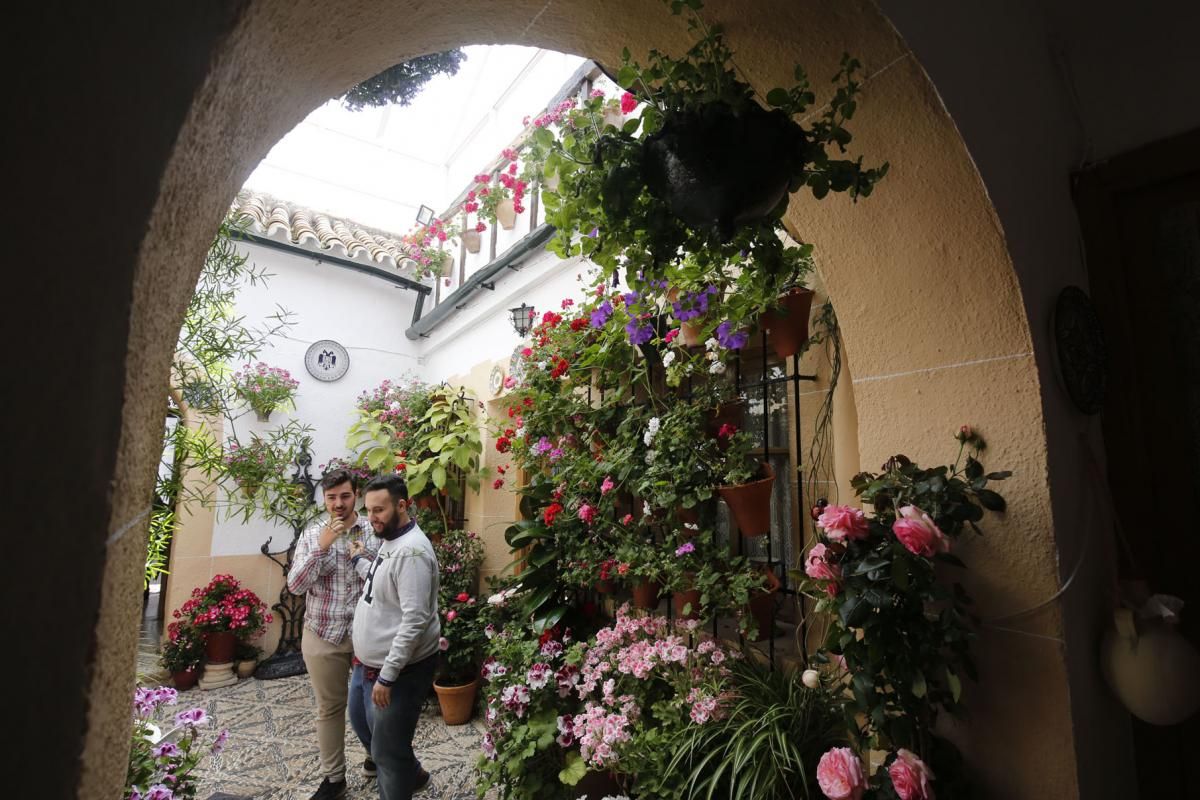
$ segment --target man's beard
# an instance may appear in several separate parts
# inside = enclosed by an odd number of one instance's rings
[[[381,538],[390,538],[400,527],[399,515],[394,513],[390,520],[384,523],[382,529],[376,532],[376,535]]]

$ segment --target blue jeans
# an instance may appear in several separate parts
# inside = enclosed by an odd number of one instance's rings
[[[377,779],[381,800],[411,800],[417,775],[421,767],[412,747],[413,739],[423,704],[431,689],[438,660],[436,655],[410,665],[403,669],[392,686],[390,702],[386,708],[372,707],[369,717],[372,740],[372,756],[377,765],[378,775]],[[369,690],[364,689],[365,700],[370,703]]]
[[[358,663],[353,670],[348,701],[351,727],[367,751],[377,763],[381,795],[386,800],[390,800],[391,795],[385,795],[383,787],[385,770],[380,759],[372,749],[377,716],[382,710],[375,708],[372,697],[375,682],[366,678],[366,668]],[[411,772],[414,779],[422,766],[412,750],[412,738],[421,707],[432,683],[433,666],[429,666],[428,685],[415,696],[415,714],[411,730],[405,742],[409,756],[412,760]],[[402,674],[393,687],[391,707],[387,711],[394,710],[401,697],[401,684],[411,677],[409,673],[425,666],[425,661],[413,665]],[[395,794],[396,797],[412,797],[411,781],[408,795]],[[432,665],[436,665],[437,658],[425,659]]]

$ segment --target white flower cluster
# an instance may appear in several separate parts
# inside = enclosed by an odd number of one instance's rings
[[[650,447],[659,430],[661,424],[659,418],[653,416],[649,421],[648,428],[643,437],[645,445]]]
[[[723,374],[726,370],[726,366],[720,358],[720,354],[718,353],[719,343],[716,338],[710,338],[705,342],[706,354],[706,358],[712,362],[709,368],[710,374]]]

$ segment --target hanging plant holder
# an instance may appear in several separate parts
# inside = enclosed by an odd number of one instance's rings
[[[479,253],[481,248],[481,235],[479,231],[473,229],[463,230],[461,236],[463,242],[468,253],[475,254]]]
[[[514,228],[517,214],[516,214],[514,201],[510,198],[505,198],[498,202],[495,209],[496,220],[501,227],[506,230],[511,230]]]
[[[771,508],[770,502],[775,478],[774,470],[769,463],[763,462],[761,474],[765,477],[744,484],[718,487],[718,491],[729,507],[740,532],[744,537],[756,537],[770,532]]]
[[[644,143],[643,178],[651,194],[668,204],[675,216],[693,228],[713,229],[727,242],[740,226],[765,219],[787,197],[790,180],[802,162],[806,144],[803,129],[779,110],[768,111],[751,100],[736,108],[720,102],[668,115],[661,129]]]
[[[814,291],[804,287],[795,287],[779,298],[779,310],[768,311],[762,315],[762,327],[767,330],[769,340],[777,356],[781,359],[785,359],[801,351],[808,341],[810,334],[809,320]]]

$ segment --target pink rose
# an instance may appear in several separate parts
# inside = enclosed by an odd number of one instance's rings
[[[866,539],[869,529],[867,520],[861,510],[848,506],[828,505],[818,519],[817,523],[824,531],[827,538],[834,541]]]
[[[904,547],[914,554],[931,557],[938,552],[948,552],[950,548],[949,540],[928,515],[915,506],[907,505],[898,509],[899,517],[893,525],[893,531]]]
[[[821,758],[817,767],[817,780],[822,791],[829,800],[861,800],[866,787],[866,781],[860,760],[851,749],[842,747],[829,750]]]
[[[819,580],[837,581],[842,578],[841,567],[828,561],[828,550],[824,544],[818,543],[811,548],[805,562],[805,572],[809,577]]]
[[[897,757],[887,769],[895,791],[901,800],[934,800],[935,795],[930,784],[935,777],[927,765],[912,752],[902,748],[897,751]]]

